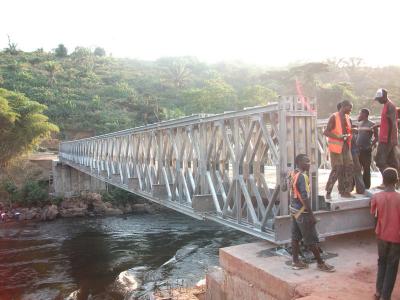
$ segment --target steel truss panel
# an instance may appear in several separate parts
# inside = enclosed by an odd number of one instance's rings
[[[315,211],[319,211],[318,190],[318,152],[323,148],[317,128],[315,113],[307,111],[303,99],[293,96],[280,98],[279,102],[260,107],[249,108],[241,111],[212,115],[196,115],[74,141],[60,143],[60,158],[61,162],[106,182],[193,217],[203,219],[209,219],[279,244],[286,238],[281,229],[287,230],[284,220],[288,219],[289,194],[288,189],[288,174],[294,169],[294,159],[297,154],[305,153],[311,158],[310,178],[311,186],[312,206]],[[316,102],[312,99],[306,99],[314,109]]]

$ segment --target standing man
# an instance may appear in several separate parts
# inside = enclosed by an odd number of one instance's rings
[[[376,101],[383,105],[381,116],[381,120],[379,136],[379,142],[375,159],[377,166],[382,174],[384,170],[388,167],[392,167],[399,171],[399,165],[397,156],[398,134],[398,116],[397,109],[393,102],[388,98],[386,90],[381,88],[377,92],[375,98]]]
[[[360,110],[358,118],[358,132],[356,142],[359,152],[359,161],[361,165],[363,173],[362,173],[364,184],[366,189],[369,189],[371,185],[371,170],[370,172],[372,157],[372,149],[376,144],[378,140],[378,130],[374,122],[369,120],[369,116],[370,112],[366,107]]]
[[[300,245],[300,241],[303,240],[304,245],[309,247],[317,261],[317,268],[322,271],[329,272],[334,272],[335,268],[332,266],[327,264],[322,260],[319,248],[316,246],[319,241],[316,229],[316,220],[311,207],[309,178],[307,174],[310,167],[310,160],[306,154],[298,154],[295,159],[295,163],[297,168],[291,175],[291,201],[290,205],[291,219],[292,243],[292,256],[293,260],[292,264],[292,268],[297,270],[307,268],[307,264],[299,260]]]
[[[353,164],[351,151],[352,129],[349,115],[352,109],[352,102],[345,100],[341,102],[340,110],[330,116],[327,126],[323,134],[328,137],[328,147],[330,152],[331,164],[332,169],[326,186],[326,199],[331,199],[331,193],[336,180],[338,180],[338,189],[341,196],[345,198],[354,198],[351,194],[353,186]]]
[[[371,199],[371,213],[376,219],[376,230],[378,249],[378,270],[376,284],[376,290],[375,299],[390,300],[393,288],[395,284],[397,275],[400,255],[400,193],[396,192],[395,187],[398,181],[398,174],[396,169],[392,168],[386,168],[383,172],[383,182],[386,189],[379,193],[374,194]]]

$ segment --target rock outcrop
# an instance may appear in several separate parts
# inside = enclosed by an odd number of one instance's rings
[[[67,198],[62,201],[60,207],[60,215],[63,217],[82,217],[86,215],[88,206],[79,198]]]
[[[26,208],[15,208],[7,212],[6,221],[19,220],[33,220],[50,221],[56,219],[58,216],[68,218],[74,217],[97,216],[107,215],[112,216],[133,213],[155,213],[159,208],[149,203],[124,203],[126,204],[119,203],[113,206],[113,204],[103,200],[101,195],[97,193],[85,192],[79,197],[69,198],[65,198],[58,206],[54,204],[44,206],[43,208],[38,207]]]
[[[44,207],[41,212],[41,220],[44,221],[50,221],[55,219],[59,214],[58,208],[57,206],[53,204],[54,205],[46,206]]]
[[[129,270],[120,273],[111,286],[111,289],[113,292],[125,297],[126,296],[131,293],[137,290],[140,285],[140,281],[136,278],[136,273]]]

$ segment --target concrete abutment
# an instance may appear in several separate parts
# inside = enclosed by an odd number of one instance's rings
[[[69,198],[74,196],[78,196],[84,191],[95,192],[99,192],[103,191],[107,189],[106,183],[94,177],[80,171],[66,164],[64,164],[58,161],[53,161],[52,165],[54,196],[57,197]]]

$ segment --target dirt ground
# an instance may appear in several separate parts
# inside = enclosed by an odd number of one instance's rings
[[[156,293],[155,296],[155,300],[204,300],[205,291],[205,287],[203,284],[203,286],[188,288],[179,288],[173,289],[166,291],[161,291]]]

